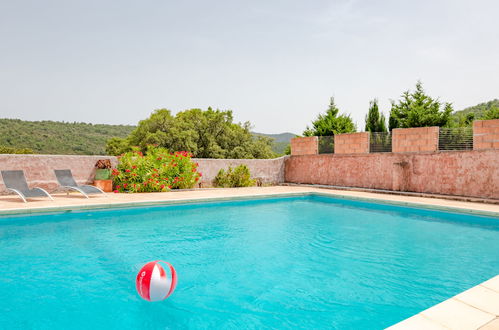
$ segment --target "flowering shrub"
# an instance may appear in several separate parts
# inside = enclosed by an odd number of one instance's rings
[[[149,146],[145,155],[137,148],[120,156],[119,161],[118,168],[112,170],[112,174],[115,192],[153,192],[168,191],[171,189],[181,189],[192,188],[202,175],[197,169],[198,164],[191,160],[192,155],[188,152],[184,151],[169,153],[167,149]]]

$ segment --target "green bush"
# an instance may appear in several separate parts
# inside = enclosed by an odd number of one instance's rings
[[[171,189],[183,189],[192,188],[202,175],[197,169],[198,164],[191,160],[192,155],[185,151],[169,153],[167,149],[149,146],[145,155],[137,148],[120,156],[118,168],[112,171],[113,180],[115,192],[153,192],[168,191]]]
[[[32,154],[34,153],[32,149],[26,148],[14,148],[10,147],[0,146],[0,154]]]
[[[111,179],[111,170],[109,169],[96,169],[95,178],[95,180],[107,180]]]
[[[251,178],[250,172],[249,168],[245,165],[241,164],[233,169],[230,167],[226,172],[224,169],[220,169],[218,173],[213,182],[215,187],[245,187],[254,186],[256,181]]]

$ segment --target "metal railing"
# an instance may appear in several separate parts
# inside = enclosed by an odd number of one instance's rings
[[[370,135],[370,139],[369,152],[373,153],[386,152],[392,152],[392,137],[390,132],[371,132]]]
[[[330,154],[334,153],[334,136],[319,136],[318,139],[318,153],[321,154]]]
[[[443,128],[441,127],[439,131],[439,150],[443,151],[450,150],[473,150],[473,130],[471,127],[449,128]]]

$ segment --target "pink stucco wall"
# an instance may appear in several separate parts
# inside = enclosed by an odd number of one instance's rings
[[[29,187],[42,187],[52,192],[58,185],[53,169],[71,169],[74,177],[78,184],[88,184],[93,182],[95,171],[95,163],[100,159],[110,159],[114,167],[117,163],[116,157],[108,156],[90,156],[68,155],[22,155],[0,154],[0,170],[24,170]],[[0,177],[0,192],[5,192],[5,187],[2,179]]]
[[[316,184],[382,189],[404,191],[499,199],[499,150],[474,150],[467,151],[404,153],[378,153],[350,155],[317,155],[293,156],[286,160],[285,182]]]

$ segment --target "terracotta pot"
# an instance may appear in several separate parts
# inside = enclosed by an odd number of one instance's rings
[[[112,192],[113,185],[113,181],[111,180],[94,180],[94,184],[93,185],[101,189],[105,192]]]

